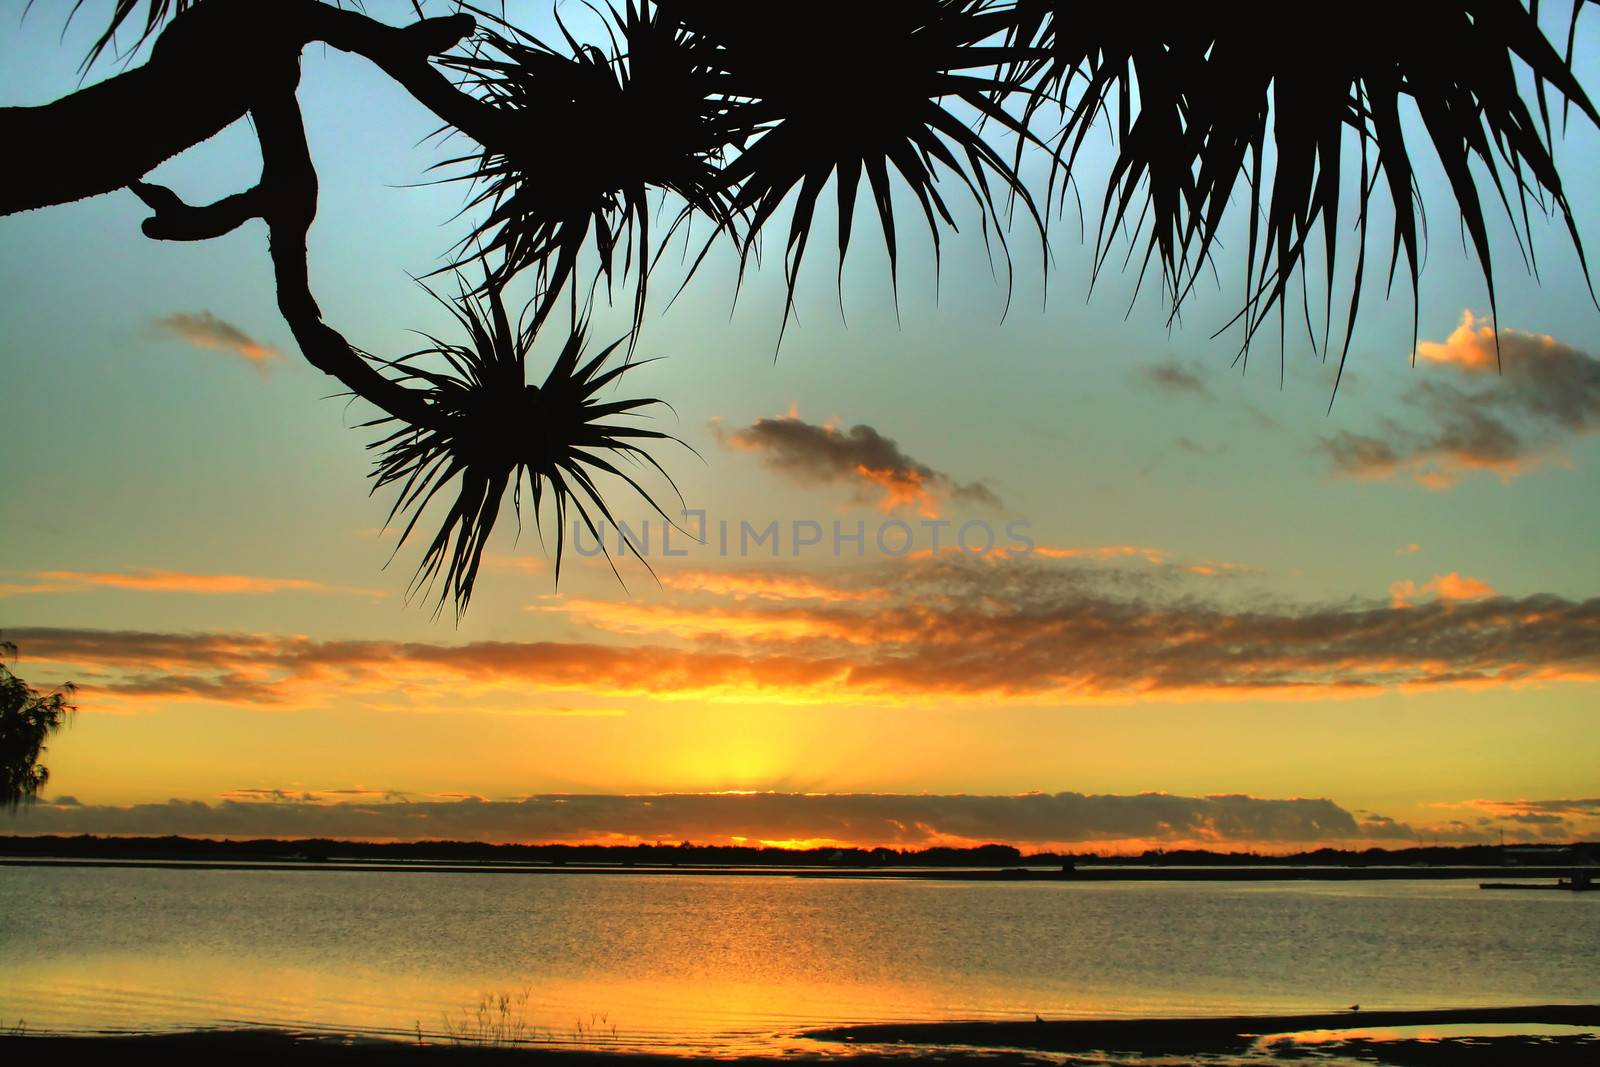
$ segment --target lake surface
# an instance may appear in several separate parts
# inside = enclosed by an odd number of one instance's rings
[[[845,1022],[994,1017],[1083,1017],[1325,1011],[1358,1002],[1369,1009],[1594,1002],[1600,984],[1600,894],[1480,892],[1473,881],[1302,883],[979,883],[644,874],[550,875],[0,867],[0,1025],[37,1031],[144,1030],[247,1024],[404,1034],[472,1028],[481,995],[511,994],[507,1015],[538,1038],[640,1047],[746,1048],[810,1026]]]

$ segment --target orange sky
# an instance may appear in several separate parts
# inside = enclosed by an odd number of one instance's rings
[[[370,411],[301,360],[276,307],[262,234],[251,226],[203,244],[146,241],[138,198],[123,192],[0,220],[7,346],[0,437],[9,475],[0,503],[0,629],[22,649],[17,672],[36,684],[77,681],[82,712],[49,751],[50,803],[10,816],[4,832],[292,833],[907,843],[984,839],[1112,847],[1208,841],[1227,846],[1563,839],[1600,832],[1600,553],[1600,320],[1562,226],[1534,219],[1541,277],[1518,272],[1519,245],[1496,219],[1497,355],[1479,266],[1439,218],[1417,307],[1370,269],[1359,330],[1332,406],[1337,360],[1292,329],[1240,355],[1225,328],[1247,281],[1229,259],[1171,322],[1160,294],[1108,269],[1087,300],[1093,261],[1070,214],[1050,229],[1051,271],[1018,252],[1008,281],[963,209],[936,262],[927,234],[905,227],[894,280],[881,247],[862,237],[841,265],[814,250],[790,293],[780,263],[747,266],[719,242],[674,302],[676,255],[662,256],[636,359],[617,395],[667,399],[655,423],[693,448],[662,451],[686,509],[668,551],[659,518],[615,479],[601,478],[619,518],[650,538],[650,567],[619,559],[620,582],[580,535],[554,589],[551,519],[502,517],[464,620],[404,594],[419,552],[382,528],[393,498],[368,495]],[[415,285],[464,232],[459,185],[431,183],[437,121],[368,64],[335,50],[312,50],[300,92],[322,190],[310,265],[322,309],[362,349],[395,355],[458,326]],[[0,87],[9,103],[51,99],[79,86],[78,47],[51,18],[31,18],[0,41]],[[259,145],[241,123],[151,175],[196,200],[238,191],[259,176]],[[1575,124],[1558,148],[1570,175],[1600,170],[1600,134]],[[600,294],[590,325],[596,351],[631,325],[631,285],[612,308]],[[1573,194],[1579,229],[1600,233],[1600,199]],[[1450,203],[1446,178],[1421,166],[1415,178],[1431,202]],[[1109,168],[1108,149],[1091,137],[1079,166]],[[541,336],[530,365],[547,367],[558,342]],[[1237,250],[1248,236],[1236,219],[1221,243]],[[676,517],[678,497],[644,474]]]

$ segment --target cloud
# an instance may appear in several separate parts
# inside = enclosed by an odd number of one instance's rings
[[[1455,571],[1448,574],[1436,576],[1421,584],[1409,579],[1393,582],[1390,589],[1393,606],[1397,608],[1408,607],[1416,598],[1429,596],[1442,600],[1452,601],[1473,600],[1494,596],[1495,591],[1490,585],[1476,578],[1463,577]]]
[[[659,576],[661,583],[669,589],[705,593],[741,601],[749,599],[770,600],[857,600],[881,598],[887,595],[882,589],[855,589],[802,571],[683,569],[662,572]]]
[[[1179,568],[1122,570],[1094,562],[956,557],[917,559],[839,577],[844,595],[789,599],[669,590],[655,599],[576,598],[538,605],[592,631],[593,640],[465,643],[338,641],[275,634],[165,633],[8,627],[8,637],[84,685],[83,705],[188,699],[310,708],[372,700],[459,707],[466,696],[495,694],[536,705],[539,692],[745,702],[923,704],[934,702],[1064,704],[1102,701],[1346,697],[1386,691],[1600,681],[1600,599],[1575,601],[1552,595],[1501,597],[1453,574],[1425,584],[1433,596],[1398,608],[1390,602],[1233,604],[1227,587]]]
[[[1209,398],[1211,394],[1209,388],[1200,376],[1172,359],[1165,362],[1141,367],[1139,373],[1144,380],[1160,389],[1170,392],[1196,395]]]
[[[1568,840],[1578,837],[1591,837],[1600,832],[1600,797],[1590,798],[1543,799],[1478,799],[1462,802],[1437,804],[1435,807],[1465,809],[1481,813],[1476,823],[1480,831],[1501,832],[1507,840],[1520,842]]]
[[[864,423],[844,432],[834,426],[813,424],[792,415],[759,419],[748,427],[726,432],[718,421],[712,424],[720,442],[726,447],[760,454],[763,463],[801,486],[842,485],[852,488],[859,500],[881,493],[878,503],[883,511],[914,505],[925,517],[936,517],[942,500],[1002,511],[1002,503],[994,492],[981,481],[963,484],[905,454],[894,441]]]
[[[1072,792],[994,796],[882,794],[686,793],[655,795],[548,794],[509,800],[414,798],[388,791],[319,792],[253,789],[232,791],[216,803],[183,800],[126,806],[37,804],[29,807],[17,825],[30,833],[166,834],[242,837],[251,836],[483,840],[501,842],[677,841],[812,844],[901,847],[999,842],[1035,847],[1280,846],[1403,839],[1415,836],[1410,828],[1389,818],[1356,815],[1327,799],[1270,799],[1238,794],[1187,796],[1160,793],[1097,795]]]
[[[1502,800],[1474,799],[1469,805],[1499,815],[1553,814],[1600,818],[1600,797],[1592,798],[1532,800],[1528,799]]]
[[[264,371],[273,362],[283,358],[278,349],[260,343],[237,327],[206,310],[197,313],[179,312],[155,320],[156,331],[202,349],[233,352],[251,365]]]
[[[1491,471],[1507,481],[1547,463],[1564,461],[1566,442],[1600,429],[1600,360],[1550,336],[1511,329],[1499,330],[1503,374],[1496,374],[1493,327],[1467,311],[1446,341],[1419,343],[1417,377],[1402,397],[1412,413],[1403,420],[1385,419],[1382,434],[1342,431],[1319,444],[1337,474],[1362,479],[1388,479],[1404,475],[1429,488],[1448,488],[1472,471]]]
[[[1492,323],[1478,320],[1470,309],[1464,310],[1458,325],[1443,342],[1422,341],[1417,346],[1416,357],[1423,362],[1450,364],[1475,372],[1487,372],[1497,368],[1501,357],[1496,348],[1495,333]],[[1502,346],[1518,331],[1502,332],[1501,342]],[[1554,343],[1548,336],[1538,336],[1539,341]],[[1536,337],[1524,333],[1522,337]]]
[[[400,803],[410,803],[410,797],[406,792],[389,789],[379,790],[360,788],[318,790],[267,788],[234,788],[219,795],[224,801],[284,803],[322,803],[355,800]]]
[[[102,588],[142,592],[179,593],[207,595],[260,595],[287,592],[334,593],[378,598],[386,595],[383,591],[331,585],[307,579],[188,573],[154,569],[140,569],[121,572],[99,572],[55,570],[27,572],[26,582],[0,584],[0,597],[38,594],[82,592]]]
[[[1031,551],[1042,559],[1081,559],[1104,560],[1128,557],[1137,557],[1156,565],[1164,564],[1168,555],[1163,549],[1132,545],[1061,546],[1038,545]]]

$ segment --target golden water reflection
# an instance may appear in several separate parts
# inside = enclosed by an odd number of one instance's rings
[[[1582,1002],[1600,987],[1600,909],[1564,894],[1481,894],[1471,885],[1431,882],[1324,885],[969,883],[620,874],[535,877],[404,873],[0,868],[0,1021],[37,1030],[159,1029],[245,1024],[436,1036],[468,1020],[483,995],[527,993],[525,1028],[542,1040],[647,1047],[695,1045],[733,1050],[817,1025],[900,1020],[1324,1012],[1358,1001],[1369,1009]]]

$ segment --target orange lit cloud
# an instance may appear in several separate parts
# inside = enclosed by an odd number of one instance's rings
[[[1479,318],[1469,309],[1463,311],[1457,326],[1443,342],[1420,341],[1415,353],[1419,361],[1452,365],[1471,371],[1490,371],[1498,366],[1494,327],[1491,321]],[[1506,336],[1514,334],[1528,340],[1552,346],[1558,344],[1550,335],[1524,334],[1517,331],[1505,331]]]
[[[598,629],[617,634],[662,634],[691,639],[715,637],[753,642],[791,642],[809,639],[826,639],[861,644],[879,641],[884,636],[878,628],[862,626],[862,617],[853,613],[828,614],[818,609],[797,612],[787,607],[735,608],[682,607],[664,604],[567,597],[555,602],[536,606],[530,610],[568,615]],[[910,637],[909,632],[901,630],[902,637]]]
[[[759,419],[749,426],[728,432],[717,421],[712,424],[720,442],[727,447],[760,455],[763,463],[796,483],[811,486],[833,484],[847,486],[862,500],[875,498],[884,512],[910,506],[929,519],[937,516],[942,502],[955,501],[994,510],[1002,509],[997,495],[981,482],[962,484],[904,453],[896,442],[867,425],[857,425],[845,432],[832,425],[811,424],[792,414],[783,417]]]
[[[282,359],[282,354],[275,348],[260,343],[234,325],[213,315],[209,310],[196,313],[179,312],[157,319],[155,325],[158,331],[201,349],[233,352],[250,364],[264,371],[272,362]]]
[[[255,705],[312,706],[410,701],[420,707],[491,693],[540,704],[539,692],[760,703],[851,703],[1014,702],[1056,704],[1109,701],[1344,697],[1386,691],[1600,681],[1600,600],[1496,596],[1486,585],[1453,573],[1396,593],[1404,608],[1389,603],[1236,607],[1195,594],[1180,573],[1157,572],[1138,580],[1037,561],[939,558],[887,568],[873,584],[855,578],[844,588],[879,592],[868,598],[791,600],[718,598],[704,591],[654,600],[579,598],[538,605],[594,632],[593,640],[443,643],[317,640],[270,634],[171,634],[59,629],[8,630],[30,657],[83,684],[86,708],[101,702],[189,699]]]
[[[1404,608],[1420,597],[1435,597],[1441,600],[1461,601],[1478,599],[1493,596],[1495,592],[1490,585],[1476,578],[1464,577],[1454,571],[1444,575],[1436,576],[1420,584],[1408,579],[1392,583],[1390,589],[1393,605],[1397,608]]]
[[[754,570],[724,571],[705,569],[662,571],[659,579],[667,588],[693,592],[701,592],[742,601],[748,599],[775,600],[820,600],[835,601],[880,598],[888,594],[882,589],[851,589],[817,576],[798,572],[758,571]]]
[[[209,575],[151,569],[123,572],[95,572],[60,570],[30,572],[28,582],[0,585],[0,596],[89,591],[98,588],[146,592],[212,595],[259,595],[286,592],[336,593],[372,597],[384,597],[383,591],[329,585],[306,579],[261,577],[238,575]]]
[[[1471,826],[1480,836],[1491,835],[1497,839],[1502,835],[1507,841],[1530,842],[1591,838],[1600,833],[1600,797],[1556,799],[1476,799],[1464,802],[1440,803],[1433,807],[1461,810],[1473,816],[1470,821],[1456,820],[1461,825]]]
[[[1081,559],[1104,560],[1129,557],[1141,558],[1153,564],[1160,564],[1166,562],[1167,554],[1161,549],[1129,545],[1083,546],[1058,546],[1038,545],[1031,553],[1045,559]]]
[[[1405,419],[1385,419],[1380,433],[1340,432],[1320,444],[1338,475],[1378,481],[1405,475],[1424,487],[1437,490],[1450,488],[1472,471],[1493,472],[1507,482],[1545,464],[1566,462],[1566,442],[1600,428],[1600,360],[1550,336],[1505,328],[1499,331],[1502,374],[1492,373],[1497,367],[1492,326],[1467,312],[1446,341],[1419,343],[1417,376],[1402,398],[1411,410]]]

